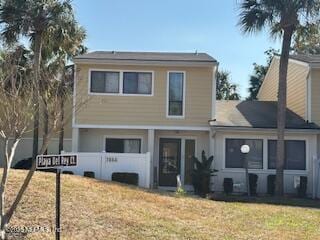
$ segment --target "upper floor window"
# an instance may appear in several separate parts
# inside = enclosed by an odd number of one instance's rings
[[[285,169],[288,170],[306,170],[306,144],[304,140],[286,140],[285,143]],[[268,168],[270,169],[274,169],[276,168],[277,150],[277,141],[275,140],[269,140],[268,143]]]
[[[184,92],[185,86],[185,73],[183,72],[169,72],[168,75],[168,106],[167,113],[168,117],[183,117],[184,115],[184,98],[185,90]]]
[[[147,72],[124,72],[123,75],[123,93],[130,94],[151,94],[152,84],[152,73]]]
[[[120,76],[119,72],[99,71],[91,71],[91,92],[96,93],[119,93],[119,76]]]
[[[111,71],[113,70],[108,71],[92,70],[90,73],[90,93],[112,94],[125,95],[152,95],[153,73],[151,72],[146,72],[124,71]]]

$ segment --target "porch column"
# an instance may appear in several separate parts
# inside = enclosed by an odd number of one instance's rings
[[[72,152],[78,152],[79,148],[79,128],[72,128]]]
[[[209,132],[209,152],[208,156],[215,156],[215,131],[213,131],[212,128]]]
[[[215,167],[215,163],[217,160],[215,154],[215,131],[211,129],[210,128],[209,135],[209,152],[208,157],[213,156],[214,156],[213,165],[212,167],[214,168]],[[212,191],[215,191],[215,181],[217,181],[217,178],[215,177],[211,177],[211,186],[210,186]]]
[[[154,148],[155,130],[153,129],[148,129],[148,151],[150,154],[150,161],[151,159],[150,168],[150,172],[151,186],[149,187],[153,188],[154,182]]]

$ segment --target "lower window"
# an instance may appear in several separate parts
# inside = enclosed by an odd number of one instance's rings
[[[286,140],[285,143],[285,169],[290,170],[306,170],[306,144],[304,140]],[[274,169],[276,168],[277,150],[277,141],[275,140],[269,140],[268,143],[268,168],[270,169]]]
[[[141,153],[141,139],[130,139],[112,138],[106,138],[106,152],[117,153]]]
[[[263,167],[263,140],[257,139],[226,139],[226,163],[225,161],[226,168],[245,168],[245,161],[247,157],[248,163],[248,168],[251,169],[262,169]],[[243,154],[240,149],[242,145],[247,145],[251,148],[248,154]]]

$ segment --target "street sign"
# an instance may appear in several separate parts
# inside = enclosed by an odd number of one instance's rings
[[[62,167],[73,166],[77,166],[77,155],[38,155],[36,161],[36,168],[39,169],[44,169]]]
[[[36,168],[38,169],[42,169],[57,168],[56,175],[56,230],[55,228],[56,236],[56,240],[60,240],[60,234],[61,230],[60,225],[60,214],[61,196],[60,198],[61,192],[61,171],[60,167],[76,167],[78,162],[77,155],[38,155],[36,159]]]

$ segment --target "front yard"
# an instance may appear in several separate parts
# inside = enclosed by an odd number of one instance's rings
[[[194,197],[178,197],[173,193],[168,193],[156,191],[147,191],[136,188],[114,183],[106,182],[76,176],[62,175],[62,239],[320,239],[320,202],[309,200],[288,200],[290,206],[286,205],[287,200],[281,200],[275,201],[271,199],[264,200],[258,199],[256,203],[243,203],[236,201],[228,202],[207,200]],[[36,173],[26,194],[11,223],[11,227],[54,227],[55,215],[55,175],[48,173]],[[14,170],[10,178],[9,193],[12,198],[13,189],[21,183],[26,172]],[[26,239],[54,239],[54,233],[40,231],[27,234]]]

